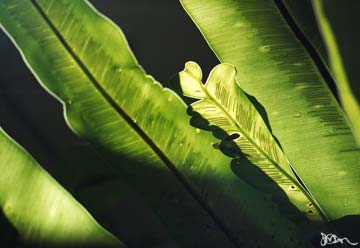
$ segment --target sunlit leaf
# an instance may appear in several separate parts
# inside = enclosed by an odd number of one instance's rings
[[[234,64],[238,71],[238,81],[244,91],[255,98],[264,107],[274,136],[279,140],[284,151],[290,162],[322,210],[331,221],[349,215],[360,214],[360,176],[360,153],[343,112],[306,50],[299,41],[281,15],[274,2],[269,0],[181,0],[184,7],[201,31],[221,62]]]
[[[167,200],[172,198],[179,215],[173,214],[171,206],[167,206],[169,215],[159,213],[160,221],[164,223],[176,241],[183,247],[230,247],[241,244],[265,246],[270,243],[276,246],[292,245],[294,247],[302,247],[307,245],[299,231],[289,220],[282,216],[270,198],[251,187],[234,174],[231,167],[231,159],[212,147],[217,141],[210,132],[191,127],[184,103],[172,91],[165,89],[151,77],[145,74],[134,58],[122,34],[117,27],[96,12],[84,1],[60,0],[14,1],[6,0],[0,2],[0,22],[22,53],[28,65],[45,88],[63,102],[67,121],[76,133],[111,153],[138,162],[147,168],[165,175],[157,184],[163,183],[169,190],[157,193]],[[122,169],[127,164],[119,164],[114,160],[113,165]],[[149,188],[156,186],[144,183]],[[195,232],[197,239],[192,238]]]
[[[33,158],[20,147],[0,129],[0,144],[1,148],[0,153],[0,207],[4,216],[15,229],[21,240],[26,243],[63,246],[64,245],[83,246],[100,245],[105,247],[110,246],[125,247],[122,243],[101,227],[81,205],[35,162]]]
[[[230,64],[221,64],[215,67],[210,74],[205,84],[203,86],[201,68],[194,62],[188,62],[183,70],[179,75],[182,91],[185,96],[195,98],[199,100],[191,104],[192,108],[204,118],[209,121],[209,124],[220,128],[225,131],[228,135],[239,134],[231,139],[239,148],[238,155],[239,157],[242,153],[253,165],[257,166],[279,185],[294,205],[311,219],[321,221],[321,217],[318,212],[319,209],[309,208],[309,206],[316,206],[316,204],[307,193],[303,186],[298,183],[296,178],[285,155],[273,137],[261,116],[249,99],[236,82],[236,68]]]

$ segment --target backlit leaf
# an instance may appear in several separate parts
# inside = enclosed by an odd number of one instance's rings
[[[261,116],[249,99],[236,82],[236,68],[230,64],[221,64],[215,67],[210,74],[204,86],[202,83],[202,76],[200,67],[194,62],[188,62],[183,70],[179,75],[182,91],[185,96],[195,98],[199,100],[191,104],[192,108],[204,118],[209,121],[209,124],[220,128],[228,134],[239,134],[231,140],[239,147],[239,153],[245,155],[252,164],[258,167],[280,186],[294,205],[311,219],[322,221],[317,209],[307,207],[310,206],[316,206],[304,188],[299,184],[290,167],[290,165],[285,155],[273,137]]]
[[[274,244],[274,246],[282,246],[286,244],[301,247],[306,246],[303,236],[289,220],[282,216],[270,198],[266,197],[235,175],[230,166],[232,160],[213,148],[213,144],[217,142],[211,133],[190,126],[184,103],[172,91],[165,89],[151,77],[146,75],[133,56],[122,34],[117,27],[91,8],[86,1],[58,0],[44,0],[20,1],[6,0],[0,2],[0,22],[22,53],[28,65],[45,88],[64,103],[66,120],[75,132],[110,153],[138,162],[150,171],[156,171],[164,177],[156,183],[162,184],[168,191],[158,192],[157,196],[163,197],[165,203],[174,198],[174,205],[178,214],[174,214],[172,205],[162,206],[161,198],[157,198],[160,207],[169,211],[158,215],[176,241],[183,247],[231,247],[242,244],[250,246]],[[115,161],[112,164],[120,169],[128,166]],[[155,186],[144,183],[147,188]],[[192,238],[196,232],[197,240]]]
[[[0,129],[0,144],[1,148],[0,153],[0,206],[4,216],[16,230],[21,240],[27,243],[41,245],[51,245],[62,246],[66,245],[79,246],[83,247],[88,246],[100,245],[104,247],[110,246],[125,247],[122,243],[101,227],[81,205],[35,162],[35,160],[20,147]]]
[[[233,64],[238,69],[237,79],[243,90],[256,99],[266,112],[273,135],[279,140],[283,149],[291,164],[322,210],[331,221],[350,215],[360,214],[360,176],[360,150],[357,145],[344,114],[315,65],[307,51],[302,45],[287,24],[273,0],[181,0],[184,7],[201,31],[221,62]]]

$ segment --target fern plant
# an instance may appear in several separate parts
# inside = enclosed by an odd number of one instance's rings
[[[38,163],[2,130],[0,137],[0,205],[6,230],[12,227],[17,235],[3,243],[11,248],[18,244],[39,246],[192,247],[310,247],[320,245],[321,232],[356,237],[357,233],[350,228],[360,213],[360,159],[360,149],[356,142],[359,132],[359,107],[356,89],[348,79],[335,36],[327,17],[323,2],[314,0],[313,7],[329,53],[327,58],[322,48],[316,45],[314,35],[318,27],[314,18],[305,19],[299,9],[313,10],[310,2],[255,0],[182,0],[181,3],[221,62],[211,72],[204,85],[200,66],[194,62],[186,62],[185,69],[171,80],[172,90],[164,87],[142,69],[129,47],[122,31],[85,0],[1,0],[0,5],[0,24],[21,54],[26,64],[44,89],[63,104],[65,120],[75,134],[92,145],[81,153],[92,160],[88,163],[75,162],[71,166],[80,170],[86,180],[94,178],[94,174],[103,174],[106,181],[110,183],[104,192],[109,195],[106,201],[90,204],[99,200],[97,195],[86,192],[87,184],[81,184],[85,192],[76,199],[40,167]],[[109,221],[105,213],[110,212],[115,198],[120,197],[120,205],[127,205],[130,191],[140,199],[131,202],[129,216],[137,216],[141,211],[157,230],[151,233],[146,226],[132,224],[126,218]],[[328,86],[324,73],[332,75],[339,86],[339,93],[347,117]],[[299,39],[299,35],[311,43],[319,55],[309,51]],[[319,72],[320,61],[325,63]],[[82,205],[93,206],[86,209]]]

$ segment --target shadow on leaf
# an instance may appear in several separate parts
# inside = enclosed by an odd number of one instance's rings
[[[307,240],[315,244],[320,233],[320,230],[326,230],[325,226],[319,226],[318,224],[312,223],[289,201],[287,196],[283,190],[267,175],[259,168],[248,160],[249,154],[243,153],[233,140],[240,135],[236,133],[228,133],[219,127],[212,125],[198,113],[193,111],[191,106],[189,106],[187,112],[191,117],[190,124],[195,127],[207,131],[212,132],[213,136],[219,139],[219,143],[212,146],[216,149],[218,149],[225,155],[233,158],[230,165],[231,169],[236,176],[263,193],[277,205],[281,213],[282,213],[294,223],[302,229]],[[263,115],[267,115],[264,111]]]

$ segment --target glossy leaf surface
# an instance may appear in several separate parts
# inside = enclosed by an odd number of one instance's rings
[[[360,196],[358,192],[360,188],[360,153],[345,116],[321,75],[315,66],[310,56],[286,23],[273,1],[265,0],[181,0],[183,6],[204,35],[213,50],[222,62],[234,64],[238,71],[237,79],[243,90],[248,94],[256,98],[259,103],[264,107],[274,136],[278,139],[286,155],[305,185],[329,220],[337,219],[349,215],[360,214]],[[333,182],[337,182],[335,189]]]

